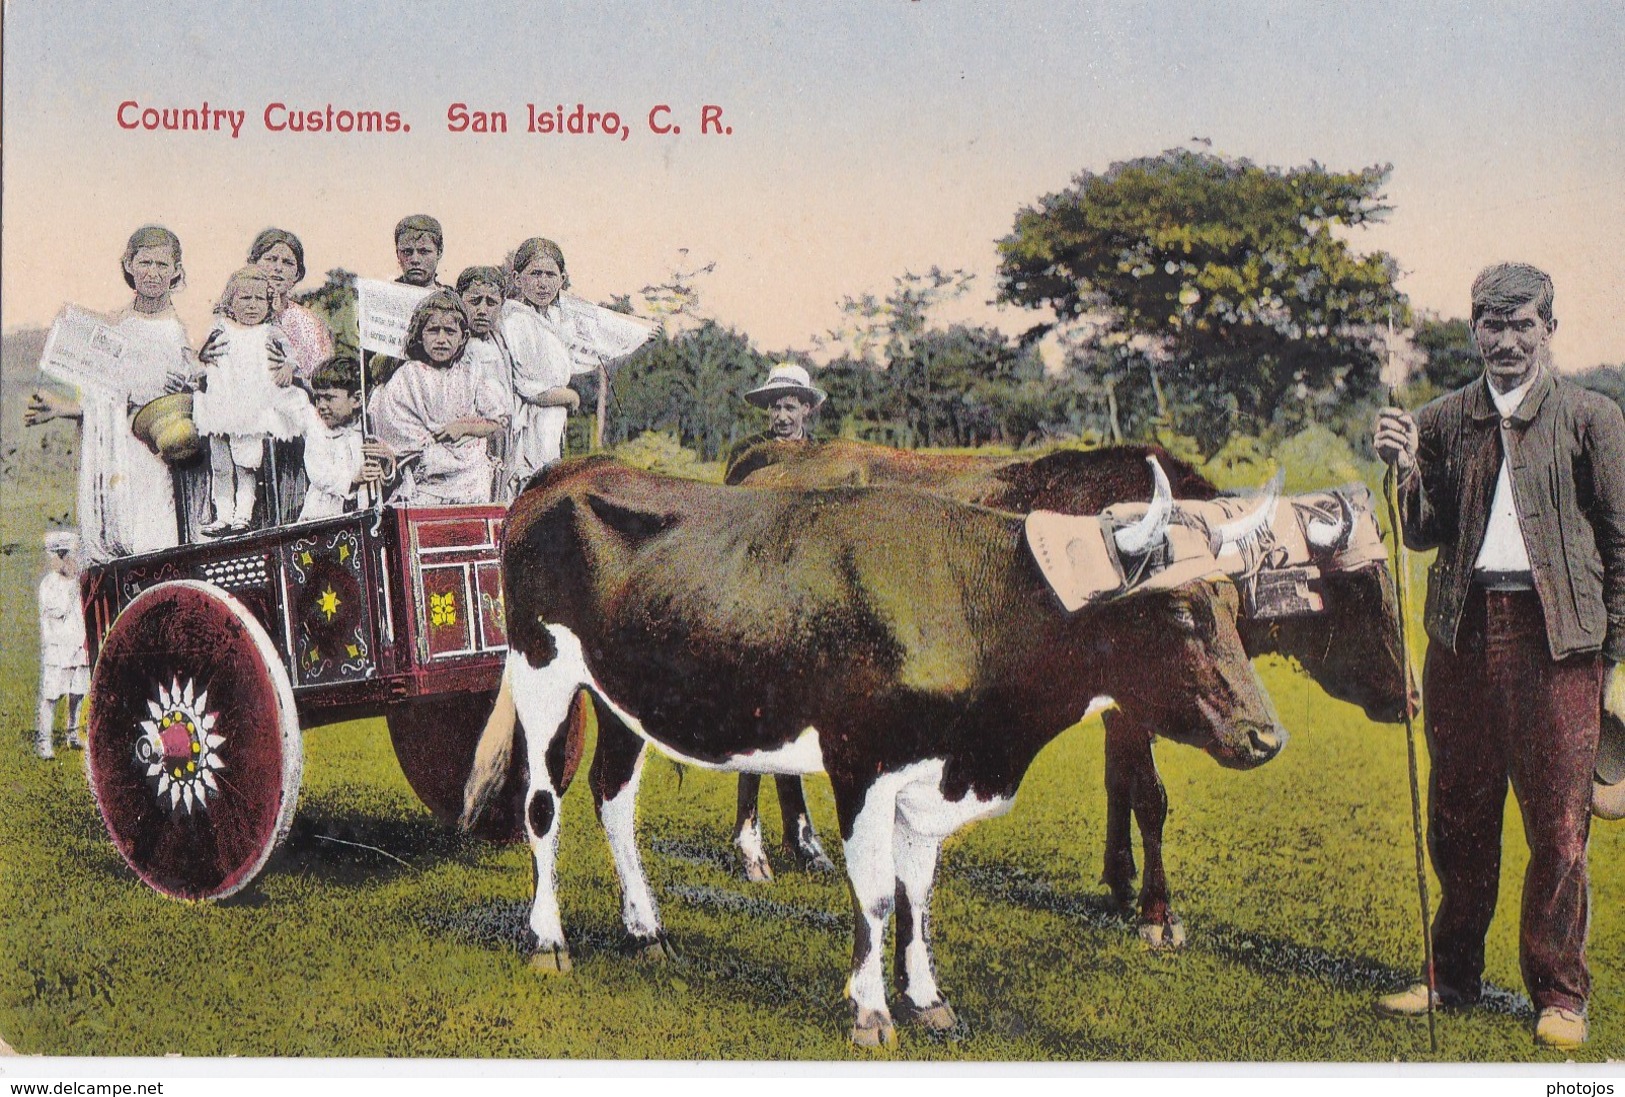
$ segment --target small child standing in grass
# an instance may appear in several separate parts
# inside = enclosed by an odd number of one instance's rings
[[[89,669],[84,618],[80,599],[78,537],[73,531],[59,530],[44,534],[47,568],[38,588],[41,676],[35,745],[40,758],[54,758],[53,736],[56,702],[66,696],[66,746],[81,749],[80,726],[83,699],[88,690]]]
[[[200,531],[207,536],[229,535],[249,530],[257,495],[257,478],[267,438],[289,439],[299,433],[308,402],[300,389],[278,385],[273,373],[285,356],[279,332],[269,321],[275,292],[266,273],[256,267],[244,267],[231,276],[215,310],[218,319],[200,356],[206,363],[202,389],[195,396],[193,416],[199,433],[208,437],[211,466],[211,496],[215,518]],[[281,351],[273,361],[273,345]]]

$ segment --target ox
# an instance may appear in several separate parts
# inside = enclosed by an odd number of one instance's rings
[[[892,489],[748,490],[661,478],[598,458],[547,469],[515,503],[506,522],[502,559],[510,651],[496,708],[481,739],[467,789],[465,821],[474,819],[506,774],[517,721],[524,726],[530,781],[524,821],[535,860],[532,965],[564,971],[569,963],[555,892],[559,802],[579,753],[571,711],[577,691],[588,691],[600,716],[599,737],[589,779],[622,888],[622,916],[634,949],[654,956],[666,945],[635,843],[633,810],[646,740],[686,765],[769,774],[828,773],[832,785],[856,916],[849,996],[859,1045],[892,1041],[880,953],[885,923],[897,913],[895,978],[904,1017],[939,1031],[955,1024],[934,977],[925,927],[940,843],[965,823],[1006,812],[1036,753],[1106,696],[1229,767],[1251,768],[1272,758],[1284,742],[1234,630],[1239,597],[1229,582],[1168,582],[1064,612],[1024,540],[1024,518],[918,493]],[[1090,526],[1131,574],[1175,547],[1166,498],[1132,526]],[[1187,574],[1214,574],[1211,556]]]
[[[1151,455],[1167,470],[1177,499],[1207,502],[1219,497],[1218,490],[1192,468],[1155,447],[1119,446],[1088,451],[1062,450],[1037,458],[926,454],[843,440],[817,444],[764,443],[746,452],[730,472],[730,482],[770,487],[896,484],[1017,513],[1045,510],[1094,515],[1119,502],[1145,498],[1152,486],[1146,458]],[[1371,720],[1390,722],[1403,717],[1406,683],[1399,645],[1397,602],[1389,569],[1367,561],[1357,568],[1323,567],[1314,592],[1325,605],[1322,613],[1264,620],[1243,613],[1240,623],[1243,644],[1251,656],[1275,653],[1295,658],[1332,697],[1360,705]],[[1135,868],[1129,813],[1138,821],[1146,868],[1138,900],[1141,936],[1151,945],[1182,945],[1185,931],[1172,907],[1161,846],[1169,802],[1151,751],[1157,726],[1128,707],[1105,713],[1106,847],[1102,879],[1121,908],[1133,909]],[[777,780],[787,854],[804,867],[820,868],[822,853],[797,779]],[[751,880],[771,879],[756,813],[760,777],[741,777],[735,837]],[[1346,510],[1314,546],[1323,565],[1332,563],[1333,548],[1349,538],[1353,523],[1370,519]]]

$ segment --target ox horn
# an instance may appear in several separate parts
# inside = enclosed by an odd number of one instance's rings
[[[1146,459],[1151,466],[1154,483],[1153,498],[1144,516],[1134,524],[1118,530],[1114,535],[1115,544],[1120,554],[1132,557],[1143,555],[1164,539],[1173,509],[1172,489],[1165,473],[1153,455]]]
[[[1253,511],[1215,528],[1210,536],[1216,555],[1222,553],[1227,545],[1240,545],[1273,522],[1284,480],[1284,469],[1276,473],[1267,484],[1264,499]]]
[[[1306,538],[1312,548],[1318,551],[1334,551],[1345,543],[1355,524],[1356,516],[1350,502],[1342,492],[1332,492],[1339,508],[1340,518],[1335,522],[1313,517],[1307,525]]]

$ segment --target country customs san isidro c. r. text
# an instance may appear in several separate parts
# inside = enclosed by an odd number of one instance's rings
[[[444,115],[446,133],[478,135],[527,134],[540,136],[629,139],[639,119],[650,135],[675,138],[688,132],[706,136],[733,136],[734,129],[720,104],[704,103],[685,108],[661,102],[629,115],[615,109],[598,109],[585,103],[525,104],[522,111],[479,107],[460,101],[448,105]],[[411,134],[413,126],[400,110],[335,105],[301,106],[273,100],[256,114],[260,129],[271,134],[305,134],[335,136],[382,136]],[[239,139],[251,123],[248,109],[217,105],[206,99],[187,106],[147,104],[133,98],[119,101],[114,111],[117,128],[128,131],[193,133]]]

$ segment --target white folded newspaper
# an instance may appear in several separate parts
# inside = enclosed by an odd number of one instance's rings
[[[592,372],[601,363],[612,361],[630,354],[655,335],[656,326],[648,321],[605,308],[569,294],[560,294],[558,302],[565,319],[560,334],[572,356],[572,373]]]
[[[60,312],[49,332],[39,365],[40,372],[51,379],[81,388],[116,394],[126,390],[121,380],[128,343],[127,337],[109,326],[100,316],[70,304]]]
[[[421,287],[357,277],[356,283],[359,344],[362,350],[404,359],[407,330],[412,313],[419,301],[433,291],[433,287]]]

